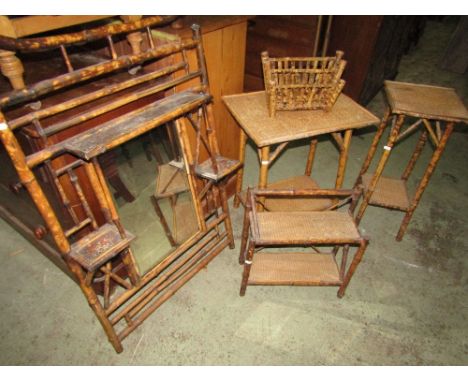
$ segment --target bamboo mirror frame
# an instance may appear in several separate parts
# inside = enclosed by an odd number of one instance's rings
[[[0,203],[11,203],[12,198],[27,199],[28,210],[24,220],[12,213],[15,209],[0,205],[0,215],[22,230],[24,234],[77,282],[117,353],[123,350],[121,341],[132,332],[156,309],[227,246],[233,247],[234,242],[224,186],[225,178],[239,167],[239,162],[220,157],[217,143],[203,49],[198,25],[193,27],[193,38],[185,40],[157,41],[150,28],[174,20],[171,16],[154,16],[129,23],[100,27],[80,33],[16,41],[0,36],[0,48],[16,49],[28,51],[58,49],[62,55],[68,72],[0,96],[0,137],[5,149],[0,160],[9,169],[6,183],[16,195],[0,196]],[[105,163],[116,149],[125,151],[143,137],[154,138],[150,135],[162,129],[164,125],[176,156],[158,164],[158,170],[150,170],[159,177],[142,186],[154,190],[143,196],[149,204],[152,199],[154,210],[153,220],[160,223],[165,232],[162,237],[171,244],[168,252],[150,262],[141,273],[131,246],[139,240],[129,228],[111,192],[113,172],[106,169]],[[167,198],[173,208],[184,192],[186,201],[193,203],[193,223],[180,240],[175,240],[158,203]],[[66,48],[72,51],[75,43],[92,42],[100,52],[109,52],[111,57],[76,69]],[[131,53],[121,52],[127,36],[132,48]],[[125,189],[115,190],[125,198]],[[85,91],[75,91],[82,86],[88,86]],[[68,89],[76,94],[71,98]],[[88,129],[76,130],[84,125]]]

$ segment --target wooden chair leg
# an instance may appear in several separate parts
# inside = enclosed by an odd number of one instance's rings
[[[424,191],[427,186],[429,181],[442,154],[446,146],[448,140],[452,132],[454,127],[454,123],[447,123],[446,129],[440,141],[433,154],[430,162],[419,184],[414,197],[408,210],[406,213],[397,235],[396,238],[397,241],[401,241],[403,237],[414,212],[418,205]]]
[[[362,259],[364,253],[367,247],[368,243],[368,239],[362,239],[361,243],[353,259],[352,263],[351,263],[348,271],[344,277],[343,281],[338,291],[337,296],[340,298],[344,297],[345,291],[358,265]]]
[[[244,268],[241,285],[240,292],[240,296],[244,296],[246,291],[249,276],[252,262],[253,255],[255,247],[255,243],[251,240],[250,241],[247,256],[244,263]]]

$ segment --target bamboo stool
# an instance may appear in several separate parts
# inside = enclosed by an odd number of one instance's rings
[[[339,286],[338,297],[342,297],[364,253],[369,241],[361,235],[353,218],[353,212],[360,195],[359,187],[356,191],[350,190],[321,189],[311,190],[247,190],[247,201],[245,211],[239,262],[244,265],[240,295],[245,295],[247,285],[287,285],[310,286]],[[270,197],[288,197],[330,198],[336,201],[327,211],[257,212],[256,204]],[[268,252],[268,247],[286,248],[292,246],[311,247],[316,252]],[[349,251],[352,246],[357,247],[349,268],[347,263]],[[335,246],[330,252],[320,252],[313,246],[325,246]],[[348,211],[336,211],[336,209],[351,201]],[[340,265],[338,265],[337,256],[341,247]]]
[[[183,162],[172,161],[168,163],[158,166],[158,174],[156,182],[155,191],[151,198],[155,211],[159,218],[170,244],[174,247],[181,244],[190,234],[190,227],[199,227],[193,210],[193,206],[189,203],[179,203],[178,198],[179,195],[189,191],[189,187],[186,174],[184,170],[184,166]],[[172,212],[172,230],[170,227],[159,205],[160,199],[169,199]]]
[[[452,133],[455,122],[468,122],[468,113],[465,107],[453,89],[435,86],[389,81],[385,81],[385,89],[389,105],[380,124],[358,177],[357,184],[361,184],[364,189],[364,197],[356,217],[358,224],[362,218],[368,204],[404,211],[405,215],[396,237],[396,241],[401,241],[416,208]],[[400,179],[393,179],[381,176],[394,145],[422,126],[422,131],[413,153]],[[429,136],[434,146],[434,152],[421,180],[413,196],[407,192],[407,181],[420,155]],[[390,119],[393,120],[387,143],[383,147],[382,154],[374,174],[367,173],[368,169],[377,150],[377,146]],[[401,132],[406,117],[416,118],[415,122]]]

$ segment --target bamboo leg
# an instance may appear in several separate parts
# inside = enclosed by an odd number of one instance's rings
[[[360,262],[368,244],[368,240],[367,239],[363,239],[355,255],[348,271],[345,276],[344,280],[339,289],[337,295],[340,298],[342,298],[349,283],[351,278],[353,275],[357,267]]]
[[[171,231],[163,214],[160,208],[156,198],[153,196],[151,196],[151,200],[156,213],[158,216],[162,226],[169,241],[172,247],[178,246],[177,245],[172,235]]]
[[[310,144],[308,156],[306,165],[305,174],[307,176],[311,176],[312,169],[315,156],[316,148],[318,141],[317,139],[312,139]]]
[[[408,210],[406,213],[397,235],[396,238],[397,241],[401,241],[414,212],[430,179],[441,156],[446,146],[448,140],[453,130],[454,126],[454,122],[448,122],[446,128],[446,129],[439,143],[434,152],[430,162],[419,184],[414,197]]]
[[[345,171],[347,162],[349,150],[352,134],[352,129],[350,129],[345,132],[344,136],[343,145],[340,151],[339,163],[336,180],[335,187],[337,189],[341,188],[344,180]]]
[[[384,150],[379,162],[375,173],[369,185],[368,190],[364,194],[363,201],[356,216],[356,224],[360,224],[359,223],[368,205],[373,192],[382,173],[389,156],[394,143],[398,135],[400,129],[404,122],[405,116],[403,115],[399,115],[396,123],[391,132],[386,146],[384,146]]]
[[[237,173],[236,178],[237,176],[236,185],[236,193],[234,199],[234,208],[238,208],[240,204],[240,195],[242,191],[243,181],[244,170],[245,156],[245,151],[247,139],[247,136],[243,129],[240,129],[239,146],[239,161],[241,165]]]
[[[99,301],[95,292],[91,287],[86,284],[86,279],[83,271],[80,265],[74,261],[68,258],[67,262],[68,266],[78,279],[79,285],[87,300],[89,305],[95,313],[103,328],[109,340],[117,353],[121,353],[123,349],[121,342],[118,337],[101,304]]]
[[[249,214],[252,208],[250,201],[250,188],[248,188],[246,194],[246,202],[244,211],[243,224],[242,234],[241,241],[241,245],[239,257],[239,262],[240,264],[244,264],[245,258],[245,253],[247,245],[249,235],[250,223]]]
[[[249,244],[249,248],[248,250],[247,257],[244,263],[244,268],[241,285],[240,292],[240,296],[244,296],[246,291],[247,284],[250,272],[252,261],[255,245],[253,241],[251,240]]]
[[[403,173],[401,179],[405,181],[408,180],[409,177],[418,159],[427,140],[427,131],[423,131],[421,134],[415,149],[409,162],[406,168]]]
[[[371,146],[367,154],[366,158],[360,171],[360,173],[357,179],[357,182],[360,182],[360,178],[366,173],[371,163],[376,151],[378,144],[387,125],[388,121],[390,117],[390,109],[387,107],[383,118],[380,123],[376,133],[371,144]]]
[[[219,187],[219,196],[221,200],[221,206],[223,211],[226,215],[224,221],[229,243],[229,248],[232,249],[235,247],[231,220],[227,200],[227,196],[225,188],[225,184],[224,182],[220,184],[219,183],[218,189]]]
[[[259,180],[258,189],[266,189],[268,180],[268,171],[270,162],[269,159],[270,150],[270,146],[265,146],[260,149],[260,169]],[[263,206],[265,197],[260,197],[259,200],[258,211],[263,211]]]
[[[340,268],[340,279],[343,280],[345,275],[346,268],[348,255],[349,249],[349,245],[345,245],[343,249],[343,251]]]

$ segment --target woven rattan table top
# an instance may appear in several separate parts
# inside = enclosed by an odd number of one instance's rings
[[[222,98],[229,110],[246,133],[255,143],[259,147],[306,138],[328,133],[360,128],[379,123],[379,119],[373,114],[344,94],[340,95],[332,110],[328,112],[319,110],[278,111],[275,117],[269,117],[265,91],[224,96]]]
[[[468,111],[454,89],[427,85],[390,81],[385,81],[385,89],[392,113],[409,115],[421,118],[443,120],[457,122],[468,122]]]

